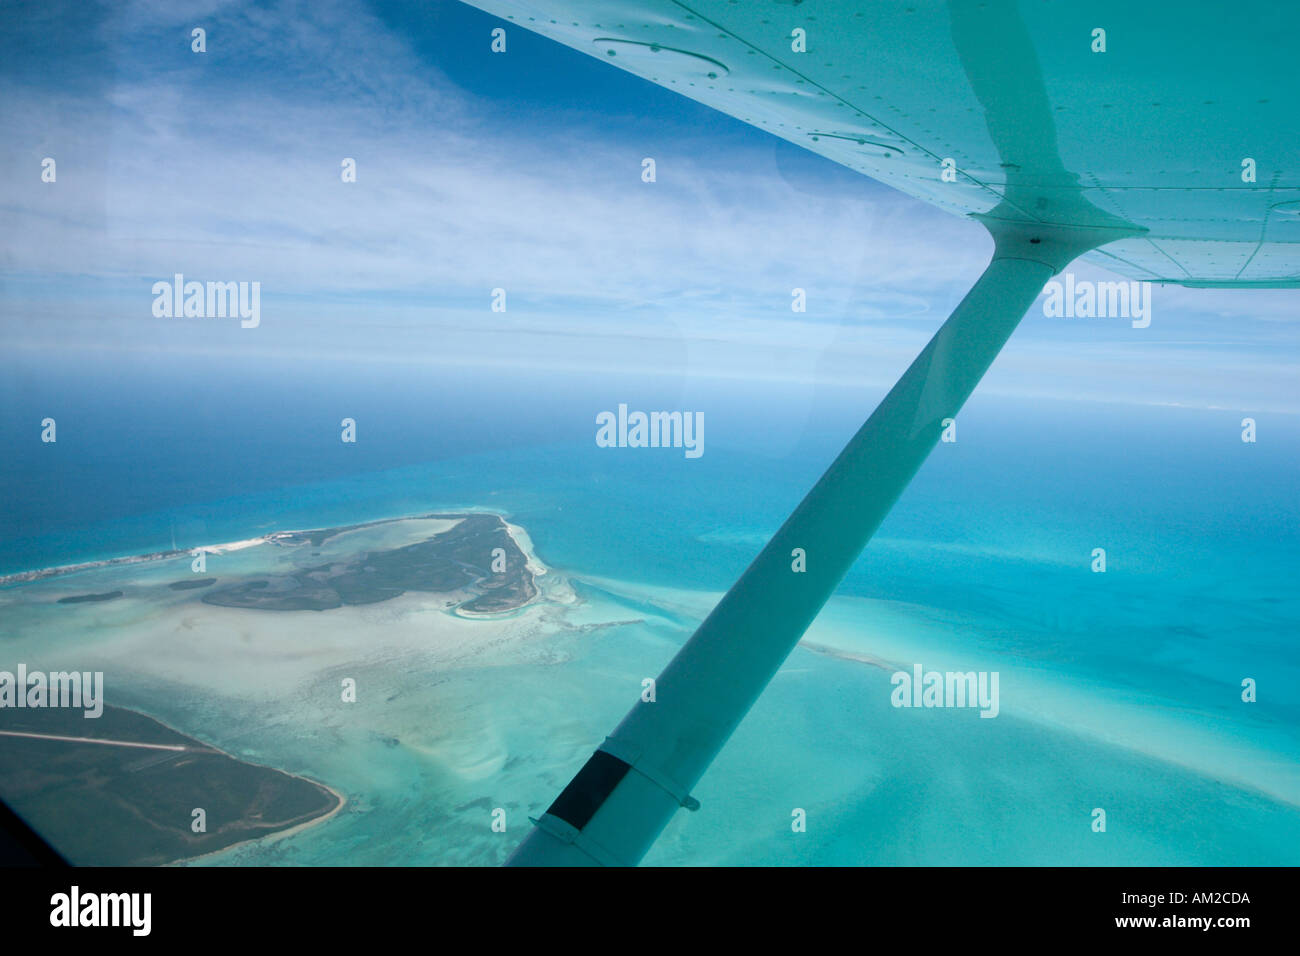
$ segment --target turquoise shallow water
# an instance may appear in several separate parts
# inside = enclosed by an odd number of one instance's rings
[[[1300,613],[1292,580],[1299,563],[1294,421],[1273,418],[1254,446],[1240,442],[1237,412],[1013,402],[977,397],[963,414],[958,444],[940,445],[845,582],[814,639],[887,664],[1000,669],[1004,711],[995,721],[962,711],[892,709],[888,669],[799,648],[698,788],[702,812],[680,815],[647,863],[1298,863],[1300,798],[1291,769],[1300,763],[1300,666],[1293,644]],[[581,379],[552,383],[522,380],[468,406],[464,382],[449,374],[434,383],[339,380],[334,407],[360,406],[361,442],[344,449],[307,382],[301,407],[274,401],[271,386],[237,382],[228,403],[195,412],[153,405],[146,393],[109,412],[66,398],[58,449],[26,449],[6,464],[6,571],[164,548],[236,540],[276,530],[350,523],[398,514],[467,507],[499,509],[528,530],[542,560],[573,578],[586,602],[549,633],[456,669],[366,662],[366,679],[387,691],[351,719],[302,721],[292,694],[278,710],[192,688],[126,681],[119,699],[231,751],[328,782],[350,798],[343,815],[281,841],[238,848],[212,863],[498,863],[552,798],[691,631],[709,599],[734,579],[878,397],[870,393]],[[674,450],[597,449],[594,413],[623,401],[645,408],[702,408],[708,423],[706,454],[693,462]],[[30,638],[30,623],[13,606],[0,611],[0,634]],[[94,628],[47,638],[65,648],[96,642]],[[1107,549],[1107,573],[1089,571],[1092,548]],[[1093,807],[1108,809],[1107,833],[1090,831]],[[791,833],[792,809],[807,810],[808,832]],[[507,809],[507,832],[489,829],[492,808]],[[1244,677],[1258,682],[1257,703],[1239,700]],[[583,616],[634,623],[582,628]],[[36,408],[39,390],[9,397]],[[118,422],[106,439],[96,416]],[[107,614],[102,628],[134,626]],[[679,602],[674,589],[706,595]]]

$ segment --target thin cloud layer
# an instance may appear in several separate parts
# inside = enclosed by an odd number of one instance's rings
[[[304,350],[397,360],[452,348],[545,366],[616,360],[629,341],[653,339],[689,373],[884,383],[901,369],[978,275],[992,248],[982,229],[818,160],[790,171],[770,138],[751,130],[743,139],[666,116],[673,95],[646,83],[629,109],[648,111],[636,125],[566,108],[522,118],[504,94],[459,86],[409,37],[361,3],[285,3],[250,9],[224,2],[138,3],[106,12],[79,41],[76,20],[28,20],[28,31],[50,30],[65,60],[42,70],[20,59],[1,69],[0,196],[11,238],[0,253],[0,332],[10,344],[206,350]],[[1140,401],[1251,402],[1251,389],[1266,389],[1271,406],[1294,407],[1280,396],[1294,370],[1296,294],[1156,288],[1153,328],[1137,331],[1113,321],[1054,323],[1033,310],[988,385],[1029,392],[1087,388]],[[259,280],[267,321],[255,340],[152,318],[150,286],[179,272],[194,280]],[[207,29],[208,53],[190,52],[190,28]],[[1145,367],[1147,380],[1125,385],[1114,369]],[[40,162],[57,159],[57,184],[40,182]],[[508,292],[508,313],[488,311],[495,288]],[[357,183],[340,181],[342,159],[357,161]],[[640,179],[647,150],[657,164],[654,184]],[[790,311],[795,288],[806,292],[807,312]],[[1105,271],[1083,263],[1075,273],[1106,279]],[[560,67],[578,54],[554,48]],[[1251,364],[1254,341],[1269,361]]]

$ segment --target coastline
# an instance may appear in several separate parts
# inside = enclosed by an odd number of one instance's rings
[[[347,804],[347,799],[341,792],[319,780],[272,767],[267,767],[292,777],[309,782],[329,792],[338,801],[333,809],[322,815],[299,823],[285,829],[245,839],[215,850],[211,850],[194,856],[181,857],[159,865],[164,867],[177,866],[184,866],[221,855],[255,843],[272,843],[325,823],[339,814]],[[255,766],[267,766],[262,763]]]
[[[174,844],[172,851],[184,854],[167,859],[137,860],[94,865],[128,865],[161,866],[182,865],[253,843],[277,840],[329,821],[348,805],[348,799],[339,789],[314,777],[235,754],[203,737],[184,730],[139,707],[115,705],[110,708],[118,721],[125,719],[130,722],[125,728],[118,724],[115,733],[84,738],[45,733],[13,732],[11,736],[48,739],[75,744],[115,744],[128,747],[150,747],[173,751],[172,756],[222,757],[243,776],[251,771],[259,775],[259,792],[271,787],[282,790],[304,784],[316,795],[314,801],[323,805],[277,820],[267,820],[259,813],[234,819],[235,841],[197,853],[187,854],[184,844],[188,835],[177,832],[187,827],[164,829],[159,837]],[[120,819],[121,813],[104,804],[96,813]],[[104,771],[110,776],[138,769],[128,762],[123,770],[112,768]],[[151,738],[160,738],[159,742],[134,742],[141,733]],[[212,838],[221,835],[223,827],[206,836]],[[149,822],[159,826],[156,819],[145,817]],[[129,761],[138,761],[138,757],[123,757]],[[67,784],[77,786],[70,777]],[[95,793],[92,786],[86,793]]]
[[[123,555],[91,561],[32,569],[0,575],[0,588],[8,587],[102,568],[156,562],[194,556],[199,551],[217,555],[267,544],[279,545],[296,536],[325,534],[324,540],[341,534],[401,521],[427,519],[461,519],[474,514],[492,514],[499,517],[529,560],[528,568],[534,575],[545,574],[547,569],[539,564],[530,541],[518,526],[511,524],[503,513],[483,509],[483,511],[430,512],[401,515],[345,525],[316,528],[279,530],[261,536],[229,542],[129,555]]]
[[[311,784],[324,790],[334,797],[336,802],[334,807],[322,815],[305,820],[283,829],[247,838],[220,848],[192,856],[180,857],[159,865],[164,866],[185,865],[203,859],[216,856],[246,845],[262,841],[272,842],[327,822],[341,812],[347,804],[346,795],[322,781],[265,764],[257,763],[235,755],[209,742],[202,741],[154,716],[143,711],[137,711],[171,731],[204,744],[208,748],[240,763],[250,766],[262,767]]]

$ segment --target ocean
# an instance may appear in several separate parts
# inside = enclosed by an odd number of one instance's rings
[[[346,811],[322,825],[206,858],[202,863],[499,863],[654,676],[795,505],[883,394],[879,389],[592,371],[252,359],[237,363],[164,353],[10,354],[4,398],[0,574],[430,511],[496,510],[527,531],[541,561],[572,583],[580,603],[531,619],[527,639],[454,665],[406,669],[380,657],[356,663],[373,693],[353,712],[328,711],[296,685],[282,689],[122,674],[118,700],[225,750],[327,783],[349,797]],[[1286,415],[1257,416],[1257,442],[1241,441],[1243,411],[1062,401],[977,393],[959,417],[956,442],[939,444],[818,620],[698,787],[701,811],[680,814],[645,861],[650,864],[1290,864],[1300,863],[1300,596],[1300,500],[1295,493],[1300,422]],[[61,607],[69,626],[12,600],[0,605],[0,653],[75,652],[143,626],[127,612]],[[1002,711],[989,721],[973,710],[892,707],[890,674],[913,667],[999,672]],[[679,448],[598,448],[595,417],[623,403],[633,409],[701,411],[705,453],[692,460]],[[329,630],[332,612],[301,612],[290,630]],[[39,440],[44,418],[57,420],[57,443]],[[341,442],[342,419],[356,421],[357,442]],[[490,810],[506,809],[507,831],[492,830]],[[806,831],[791,828],[796,809],[806,813]]]

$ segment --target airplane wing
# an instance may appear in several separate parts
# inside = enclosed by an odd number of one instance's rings
[[[691,789],[808,627],[996,356],[1048,279],[1082,254],[1131,279],[1199,286],[1300,287],[1300,138],[1294,121],[1300,8],[1288,3],[1247,8],[1207,2],[1052,2],[1048,0],[745,0],[469,0],[473,5],[650,80],[952,212],[983,223],[994,239],[994,256],[980,279],[777,533],[658,677],[655,702],[639,701],[567,786],[510,858],[513,864],[635,865],[679,808],[698,809]]]
[[[1300,19],[1290,3],[1226,5],[1222,2],[992,2],[925,0],[743,0],[468,0],[472,5],[666,87],[955,214],[987,213],[1004,203],[1029,220],[1080,223],[1096,210],[1142,227],[1142,235],[1113,242],[1088,257],[1127,278],[1193,285],[1300,285],[1300,159],[1295,132]],[[1253,181],[1242,180],[1247,159],[1254,161]],[[943,179],[945,159],[956,174]]]

